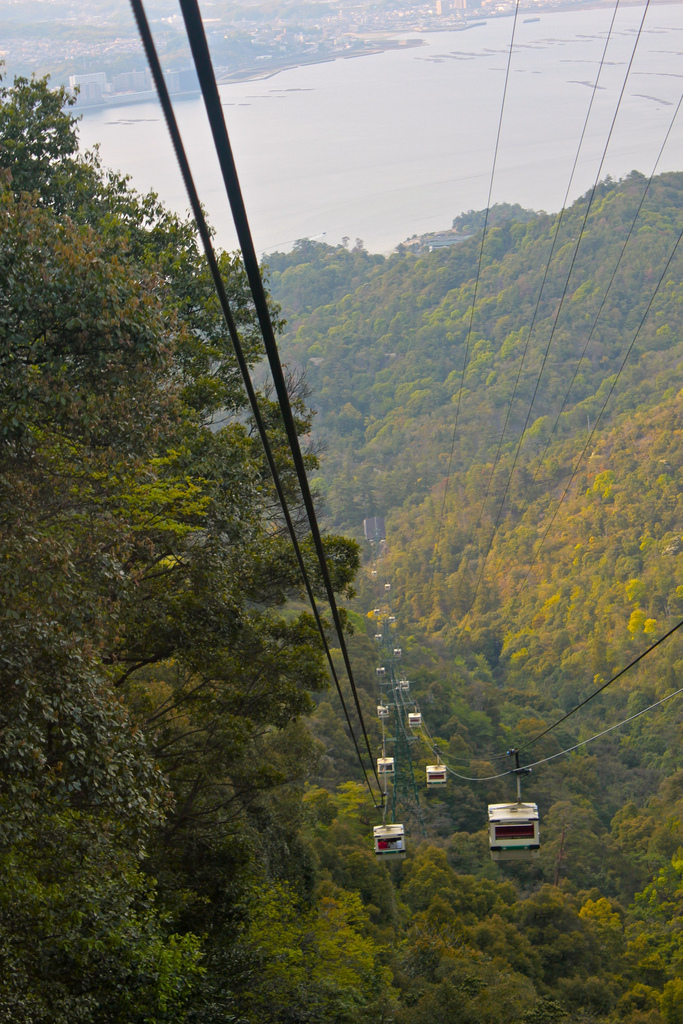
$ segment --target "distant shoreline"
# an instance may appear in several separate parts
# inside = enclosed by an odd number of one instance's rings
[[[338,60],[349,60],[374,55],[392,50],[408,50],[424,45],[423,38],[413,38],[407,37],[400,40],[387,40],[376,45],[359,47],[348,52],[341,52],[324,56],[313,55],[309,58],[303,57],[257,67],[241,68],[234,72],[222,73],[220,67],[216,71],[217,85],[223,85],[269,79],[282,72],[300,67],[318,65],[334,62]],[[106,97],[102,103],[76,105],[75,112],[83,115],[89,111],[110,110],[139,103],[156,102],[158,98],[155,89],[137,93],[126,93],[116,94]],[[201,95],[198,89],[190,92],[176,93],[171,96],[172,100],[192,99]],[[461,29],[448,31],[462,31],[466,26]]]
[[[425,29],[413,29],[397,38],[387,33],[387,38],[382,40],[380,32],[375,45],[361,46],[349,52],[294,57],[262,66],[253,66],[229,72],[219,67],[216,72],[218,86],[254,81],[265,81],[285,71],[379,54],[390,51],[416,48],[424,45],[423,36],[439,33],[460,33],[483,25],[489,20],[513,16],[512,11],[488,11],[476,14],[472,12],[470,21],[458,26],[449,25],[442,28],[431,26]],[[611,0],[586,0],[580,3],[562,3],[539,7],[520,8],[520,16],[540,20],[544,15],[606,9],[611,6]],[[74,108],[76,113],[83,114],[93,111],[111,110],[121,107],[158,101],[156,90],[137,93],[124,93],[108,97],[102,103],[78,105]],[[194,99],[201,95],[199,91],[174,94],[172,100]],[[657,6],[679,6],[683,0],[654,0]],[[622,6],[644,6],[644,0],[621,0]]]
[[[408,37],[398,41],[391,40],[371,46],[360,47],[347,53],[342,52],[325,56],[312,55],[307,59],[306,57],[284,61],[280,64],[270,64],[266,67],[240,69],[232,73],[217,75],[218,84],[232,84],[243,81],[265,80],[273,77],[283,71],[295,69],[299,67],[311,66],[374,55],[392,50],[412,49],[424,45],[423,41],[420,37],[413,39]]]

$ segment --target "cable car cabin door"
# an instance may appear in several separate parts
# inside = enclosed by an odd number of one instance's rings
[[[537,804],[511,804],[489,805],[488,811],[489,821],[489,838],[491,859],[495,861],[529,861],[539,858],[540,835]]]

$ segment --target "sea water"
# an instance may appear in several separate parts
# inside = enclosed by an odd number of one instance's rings
[[[413,234],[445,229],[460,212],[486,207],[513,19],[499,16],[463,31],[423,34],[423,46],[293,68],[263,79],[220,86],[221,96],[258,252],[289,248],[297,238],[312,237],[336,244],[344,237],[363,240],[368,250],[385,252]],[[562,206],[613,12],[612,4],[595,9],[540,13],[538,21],[524,8],[518,18],[491,200],[551,211]],[[619,177],[634,169],[649,175],[683,89],[683,4],[650,4],[600,177]],[[99,143],[104,164],[131,176],[134,187],[155,190],[172,209],[186,212],[188,205],[159,106],[150,103],[86,111],[80,129],[83,148]],[[571,200],[590,188],[597,174],[644,8],[633,4],[619,9],[570,192]],[[222,247],[234,247],[235,237],[201,99],[179,100],[175,108],[201,196]],[[662,157],[659,170],[683,170],[683,110]]]

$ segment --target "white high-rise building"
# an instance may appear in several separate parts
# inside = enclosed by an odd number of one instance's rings
[[[77,86],[98,85],[103,93],[108,91],[108,85],[106,73],[102,72],[97,73],[79,74],[69,76],[69,86],[72,91]]]
[[[107,81],[106,73],[100,71],[99,73],[77,74],[69,77],[69,87],[73,92],[78,86],[78,106],[96,105],[101,104],[105,93],[109,92],[111,88]]]

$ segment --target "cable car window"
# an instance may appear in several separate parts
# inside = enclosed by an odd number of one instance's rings
[[[402,860],[406,857],[405,842],[405,832],[402,824],[390,824],[374,827],[373,832],[375,854],[380,857],[387,857],[398,860]]]
[[[534,825],[531,823],[517,823],[509,825],[495,825],[495,834],[496,840],[501,839],[511,839],[534,838]]]
[[[388,839],[384,838],[378,839],[377,846],[379,850],[389,850],[399,848],[401,847],[401,837]]]

